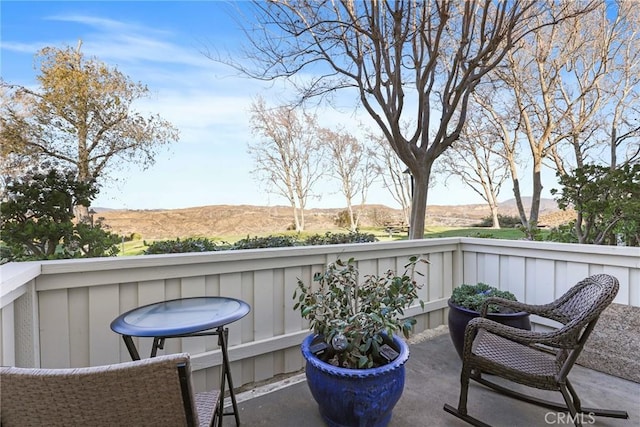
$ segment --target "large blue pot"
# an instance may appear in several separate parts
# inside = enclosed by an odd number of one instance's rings
[[[461,359],[463,354],[465,330],[468,323],[471,319],[480,316],[479,312],[462,307],[455,304],[448,300],[449,311],[448,320],[449,334],[456,350]],[[518,312],[516,313],[487,313],[487,318],[505,325],[527,330],[531,330],[530,317],[529,313],[525,312]]]
[[[400,355],[390,363],[380,367],[368,369],[350,369],[333,366],[320,360],[310,351],[309,346],[313,339],[313,335],[306,337],[301,346],[302,353],[306,361],[306,376],[308,385],[313,396],[318,404],[321,415],[327,424],[332,427],[380,427],[387,426],[392,416],[392,410],[403,392],[405,377],[405,363],[409,357],[408,345],[399,337],[394,335],[393,342]]]

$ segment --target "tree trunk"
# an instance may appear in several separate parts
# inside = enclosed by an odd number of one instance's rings
[[[294,205],[296,204],[292,204],[291,206],[293,214],[295,227],[295,231],[298,232],[302,231],[300,220],[298,214],[298,208]]]
[[[299,224],[299,232],[304,231],[305,227],[305,221],[304,212],[304,208],[299,208],[299,219],[300,217]]]
[[[87,129],[84,121],[78,125],[78,175],[77,177],[79,182],[88,183],[91,179],[89,168],[89,153],[87,147]],[[89,206],[86,206],[79,204],[74,207],[75,220],[79,223],[84,221],[88,221],[89,217]]]
[[[414,176],[414,183],[415,187],[411,205],[411,213],[410,226],[409,239],[424,239],[426,209],[428,190],[428,174],[426,178]]]
[[[516,204],[522,225],[525,229],[529,229],[529,224],[522,200],[520,189],[519,180],[517,177],[513,179],[513,191]]]
[[[616,123],[612,123],[611,129],[610,144],[610,164],[611,170],[615,170],[617,162],[617,147],[616,143],[617,135],[617,128]]]
[[[492,219],[492,228],[495,229],[501,229],[498,216],[498,207],[496,203],[492,202],[493,203],[489,203]]]
[[[352,206],[351,201],[348,197],[347,200],[347,208],[349,217],[350,231],[355,232],[357,228],[357,223],[356,225],[355,217]]]
[[[539,162],[535,162],[534,168],[533,179],[533,191],[530,210],[529,221],[529,226],[527,232],[528,236],[527,237],[531,239],[533,238],[533,231],[538,227],[539,214],[541,195],[543,187],[542,185],[540,167],[541,169],[541,159]]]

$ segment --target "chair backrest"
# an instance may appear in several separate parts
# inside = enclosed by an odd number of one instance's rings
[[[619,282],[615,277],[605,274],[596,274],[584,279],[570,289],[561,297],[549,305],[550,309],[545,316],[554,319],[565,325],[554,333],[557,344],[561,347],[579,349],[578,354],[593,329],[600,315],[613,301],[619,289]]]
[[[0,367],[1,407],[0,421],[3,427],[23,426],[90,426],[94,427],[122,425],[141,426],[187,426],[198,425],[197,414],[192,390],[189,354],[183,353],[104,366],[69,369],[39,369],[8,367]]]
[[[585,278],[569,290],[564,296],[560,298],[554,312],[558,315],[565,318],[564,324],[568,325],[586,325],[594,319],[597,319],[604,309],[609,306],[617,294],[619,287],[618,281],[615,277],[605,274],[598,274]]]

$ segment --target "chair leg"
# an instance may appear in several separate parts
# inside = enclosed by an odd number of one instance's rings
[[[577,394],[577,393],[568,378],[564,381],[566,382],[566,386],[572,398],[572,401],[575,407],[577,412],[582,412],[581,403],[580,399]]]
[[[467,409],[467,402],[470,380],[473,375],[474,378],[480,374],[474,370],[467,368],[463,362],[460,380],[461,387],[458,406],[457,409],[448,404],[444,405],[443,409],[447,412],[472,425],[476,427],[491,427],[491,426],[469,415]]]
[[[461,384],[461,388],[460,393],[458,407],[458,412],[463,415],[467,415],[467,402],[468,392],[470,380],[470,370],[463,367],[460,380]]]
[[[581,427],[582,425],[581,421],[575,406],[573,401],[572,394],[574,393],[570,393],[567,386],[563,384],[564,385],[560,385],[560,391],[562,394],[571,417],[574,421],[574,425],[577,427]]]

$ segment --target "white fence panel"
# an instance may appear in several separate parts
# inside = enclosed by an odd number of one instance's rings
[[[553,301],[582,279],[594,274],[605,273],[615,276],[620,281],[620,290],[614,302],[627,305],[639,306],[638,295],[640,291],[640,248],[566,244],[540,242],[469,239],[462,238],[461,244],[464,255],[464,266],[463,271],[464,283],[474,283],[482,281],[514,293],[519,300],[532,304],[543,304]],[[494,271],[500,271],[499,278],[495,278]],[[544,321],[545,326],[551,322]],[[534,323],[540,320],[533,318]]]
[[[247,316],[229,326],[230,357],[235,386],[294,371],[304,367],[298,345],[309,332],[307,324],[293,308],[297,278],[311,284],[314,273],[322,271],[327,263],[336,259],[357,258],[362,274],[384,273],[389,267],[402,274],[410,256],[417,255],[429,260],[431,264],[419,263],[416,281],[426,283],[419,293],[426,306],[423,312],[418,303],[405,314],[417,317],[417,332],[445,324],[447,311],[446,301],[455,285],[483,281],[514,293],[522,301],[542,304],[556,298],[580,279],[598,272],[613,274],[620,280],[621,289],[616,302],[638,306],[640,302],[640,251],[636,248],[625,248],[468,238],[443,239],[207,253],[55,261],[11,264],[0,267],[2,275],[0,310],[0,363],[6,365],[54,367],[75,367],[127,361],[130,357],[120,337],[109,329],[110,322],[121,313],[142,305],[182,297],[222,295],[242,299],[253,308]],[[216,337],[168,339],[163,353],[192,352],[195,384],[198,389],[209,389],[218,386],[221,358]],[[135,343],[144,358],[150,353],[151,339],[135,339]]]

